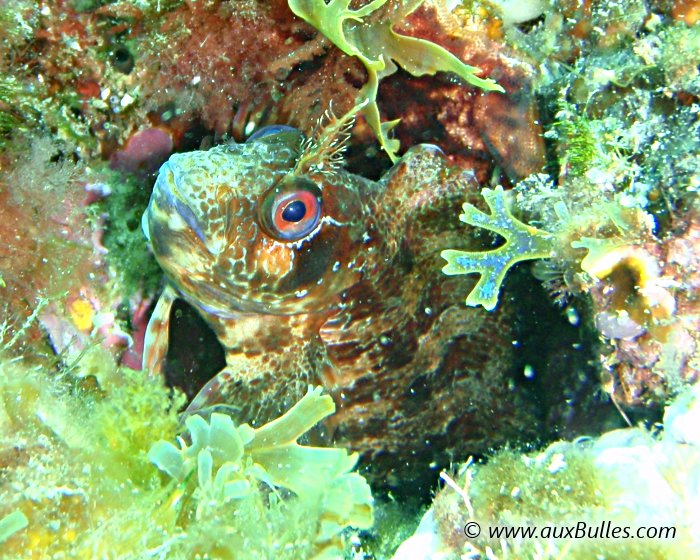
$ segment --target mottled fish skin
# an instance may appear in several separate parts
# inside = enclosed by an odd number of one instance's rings
[[[192,411],[217,403],[235,404],[245,420],[266,421],[298,400],[310,383],[324,385],[335,398],[339,410],[326,427],[337,441],[355,448],[391,484],[391,474],[415,476],[433,460],[440,462],[478,452],[521,432],[523,423],[537,429],[532,405],[511,383],[512,335],[507,311],[488,312],[463,306],[462,297],[473,287],[473,278],[442,276],[439,254],[443,248],[466,248],[464,231],[456,217],[463,202],[475,193],[472,175],[447,165],[438,149],[428,145],[412,148],[378,183],[340,170],[320,172],[312,164],[299,171],[296,166],[303,148],[301,132],[285,128],[242,144],[229,144],[202,151],[174,155],[161,168],[143,226],[170,284],[150,323],[144,365],[158,375],[167,349],[167,329],[170,306],[176,297],[182,297],[195,307],[216,333],[226,353],[226,368],[203,388],[187,410]],[[319,198],[319,223],[299,238],[283,239],[270,229],[269,200],[291,186],[291,192]]]
[[[173,155],[161,168],[147,213],[148,232],[153,249],[163,269],[189,300],[215,315],[228,316],[232,311],[284,315],[324,310],[333,304],[324,295],[340,291],[356,282],[362,263],[359,257],[366,224],[359,218],[369,212],[363,205],[356,183],[323,184],[323,216],[318,228],[304,238],[292,242],[280,241],[265,234],[256,219],[261,198],[289,172],[299,154],[300,135],[296,132],[285,132],[250,143],[224,145],[208,150]]]

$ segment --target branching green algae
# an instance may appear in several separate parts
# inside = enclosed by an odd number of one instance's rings
[[[473,226],[490,230],[505,238],[506,242],[496,249],[478,252],[468,252],[457,250],[443,250],[441,256],[449,262],[443,269],[444,273],[449,275],[479,273],[481,276],[477,284],[467,298],[466,303],[472,306],[481,305],[488,310],[493,310],[497,304],[499,290],[507,272],[512,266],[521,261],[533,259],[548,258],[552,250],[552,234],[525,224],[513,216],[506,206],[504,189],[500,185],[495,189],[483,189],[481,192],[492,213],[486,214],[467,202],[463,206],[464,213],[458,217],[461,221]]]
[[[328,4],[323,0],[289,0],[289,7],[294,13],[317,29],[343,52],[360,60],[368,71],[369,80],[361,90],[358,105],[363,105],[362,111],[368,123],[376,135],[382,147],[394,162],[398,160],[399,141],[389,137],[389,133],[401,119],[381,123],[377,101],[378,85],[380,80],[396,72],[396,63],[413,76],[433,75],[439,72],[453,72],[470,84],[488,91],[506,91],[493,80],[476,77],[479,69],[464,63],[446,49],[429,41],[398,34],[391,28],[399,19],[407,16],[418,8],[425,0],[405,0],[391,18],[370,20],[369,16],[386,4],[387,0],[373,0],[357,10],[349,9],[351,0],[331,0]]]
[[[256,558],[341,558],[345,547],[341,532],[349,525],[367,528],[373,522],[373,505],[367,482],[358,474],[351,472],[357,457],[341,449],[299,446],[295,440],[318,420],[335,410],[331,399],[314,389],[284,416],[256,430],[246,425],[235,427],[228,416],[214,413],[210,420],[192,416],[187,422],[193,443],[176,447],[165,442],[175,438],[181,401],[158,380],[128,369],[116,370],[102,360],[98,386],[91,386],[88,378],[80,378],[85,367],[81,361],[70,375],[8,357],[7,343],[0,342],[0,453],[4,484],[0,485],[0,534],[3,559],[25,558],[28,550],[38,557],[190,559],[197,557],[249,559]],[[161,476],[151,459],[174,477]]]
[[[185,422],[191,437],[191,446],[180,437],[179,448],[166,441],[157,442],[149,452],[149,457],[162,470],[183,485],[193,485],[195,471],[197,487],[194,494],[198,497],[195,518],[200,519],[209,514],[210,506],[231,501],[239,501],[256,492],[260,483],[272,488],[285,488],[293,492],[302,501],[311,504],[320,502],[322,520],[314,544],[318,549],[313,558],[333,557],[340,552],[339,534],[347,525],[367,529],[373,524],[372,498],[368,484],[359,474],[350,472],[358,460],[357,454],[349,454],[343,449],[322,448],[299,445],[296,440],[336,409],[330,396],[321,394],[321,388],[310,388],[307,394],[283,416],[257,429],[246,424],[236,427],[230,417],[224,414],[214,413],[208,422],[200,416],[190,416]]]

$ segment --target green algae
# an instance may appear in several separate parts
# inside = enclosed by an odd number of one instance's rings
[[[0,519],[0,545],[15,533],[27,527],[28,523],[28,519],[20,510],[16,510]]]
[[[449,275],[479,273],[480,278],[477,284],[467,297],[466,304],[473,306],[480,305],[490,311],[496,307],[499,293],[502,283],[509,269],[517,263],[525,260],[550,258],[554,245],[552,234],[528,225],[515,218],[508,209],[503,188],[499,186],[495,190],[483,189],[481,193],[489,208],[491,214],[485,214],[469,203],[463,204],[463,213],[459,217],[461,221],[475,227],[483,228],[498,234],[505,239],[505,243],[496,249],[477,252],[471,252],[455,250],[443,250],[440,255],[449,263],[443,268],[443,273]]]
[[[106,170],[101,174],[112,192],[98,204],[107,217],[103,244],[108,250],[107,259],[124,289],[125,294],[129,295],[139,292],[152,295],[158,288],[161,278],[161,271],[146,244],[141,229],[141,218],[150,198],[150,189],[144,185],[144,180],[127,174]]]
[[[299,447],[290,437],[333,410],[331,399],[314,391],[285,417],[257,430],[255,461],[246,461],[246,472],[256,473],[257,481],[233,502],[215,491],[217,479],[204,476],[206,460],[197,460],[199,485],[188,489],[187,482],[163,478],[151,462],[155,441],[173,439],[179,427],[178,411],[184,398],[164,386],[162,380],[138,372],[109,366],[109,360],[81,360],[68,371],[9,357],[6,342],[0,362],[0,455],[2,459],[4,483],[0,487],[0,519],[15,520],[19,509],[27,519],[25,530],[6,530],[3,558],[23,558],[26,550],[43,557],[57,556],[135,558],[149,556],[183,559],[206,555],[221,558],[338,558],[345,545],[339,533],[350,522],[367,528],[372,522],[372,504],[367,483],[357,474],[349,472],[357,458],[341,449]],[[217,456],[217,437],[198,450]],[[298,494],[275,487],[275,481],[287,480]],[[22,524],[11,523],[10,529],[19,529]],[[293,466],[287,464],[292,457],[297,461]],[[231,464],[224,470],[232,474]]]
[[[474,557],[554,560],[560,558],[586,559],[593,558],[625,558],[629,559],[666,558],[674,559],[692,556],[695,545],[692,529],[683,526],[683,508],[692,507],[693,496],[686,498],[681,489],[669,509],[667,484],[674,488],[677,467],[680,479],[693,480],[698,466],[692,452],[648,465],[643,461],[673,450],[673,445],[638,428],[608,432],[597,441],[585,438],[572,442],[556,442],[540,453],[521,453],[508,449],[498,451],[483,464],[467,464],[455,482],[438,494],[433,505],[433,514],[438,524],[441,541],[456,559],[460,553],[470,553]],[[481,533],[466,540],[461,530],[468,521],[480,523]],[[634,532],[645,527],[657,532],[656,537],[643,538]],[[662,515],[655,517],[661,510],[674,512],[675,525]],[[642,484],[635,493],[634,484],[635,476],[655,489]],[[600,460],[606,453],[618,458],[619,463],[611,465],[609,458]],[[520,530],[532,530],[532,537],[523,537]],[[491,528],[501,531],[499,538],[490,535]],[[658,468],[662,476],[650,475]],[[637,492],[647,497],[638,501]]]
[[[35,106],[35,97],[28,92],[26,86],[14,76],[0,73],[0,147],[5,148],[8,144],[9,139],[14,135],[21,132],[27,132],[38,123],[39,113]]]
[[[337,47],[349,56],[357,57],[364,65],[368,73],[368,83],[361,89],[358,105],[378,139],[381,146],[394,163],[398,160],[399,141],[389,137],[389,133],[401,120],[381,122],[379,110],[376,100],[380,81],[398,70],[396,63],[413,76],[433,75],[439,72],[453,72],[469,84],[487,91],[505,92],[494,80],[479,78],[476,74],[480,70],[464,63],[444,48],[427,40],[401,35],[393,31],[392,27],[419,7],[424,0],[410,0],[402,2],[390,17],[379,19],[369,17],[386,4],[387,0],[373,0],[359,9],[350,9],[350,0],[331,0],[328,4],[323,0],[289,0],[289,7],[297,15],[315,27]]]
[[[496,512],[531,522],[556,519],[559,524],[581,515],[586,509],[601,507],[606,503],[602,490],[606,484],[605,476],[596,469],[591,455],[581,451],[569,450],[564,453],[552,453],[538,457],[525,456],[516,451],[505,449],[490,458],[486,466],[478,469],[471,486],[471,500],[476,512]]]
[[[342,449],[312,447],[299,445],[297,439],[336,409],[329,395],[322,395],[320,388],[309,388],[308,393],[284,415],[255,430],[246,423],[236,427],[229,416],[214,412],[208,421],[197,415],[188,417],[185,423],[191,439],[190,445],[182,439],[177,447],[166,441],[159,441],[150,448],[149,459],[179,483],[190,486],[196,483],[195,490],[184,490],[196,498],[195,514],[188,514],[180,510],[178,515],[201,519],[209,515],[211,509],[231,505],[239,512],[238,504],[256,494],[260,484],[290,490],[311,514],[310,525],[314,526],[316,515],[321,520],[304,558],[334,558],[343,550],[338,536],[346,526],[369,528],[373,522],[372,499],[368,484],[359,474],[351,472],[359,457]],[[240,549],[233,541],[226,545],[233,550]]]
[[[414,532],[427,507],[417,499],[403,498],[400,502],[389,496],[378,496],[375,502],[375,522],[372,528],[361,533],[360,537],[365,558],[382,560],[391,558],[402,542],[409,538]],[[350,560],[351,557],[345,556]]]

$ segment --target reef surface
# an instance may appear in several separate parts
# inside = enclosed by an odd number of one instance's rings
[[[682,523],[670,510],[698,513],[696,439],[683,433],[681,419],[695,418],[700,361],[700,209],[700,5],[697,1],[305,0],[17,0],[0,4],[0,553],[3,558],[391,558],[436,498],[418,532],[396,558],[558,558],[574,544],[565,539],[520,543],[461,538],[454,529],[473,518],[503,525],[562,521],[559,516],[625,520],[624,493],[610,495],[609,485],[661,450],[670,460],[626,481],[628,496],[655,476],[670,484],[663,524]],[[697,545],[684,528],[679,539],[628,548],[614,542],[580,551],[627,558],[692,557]],[[226,154],[242,158],[243,174],[203,171],[200,162]],[[546,497],[563,492],[573,495],[569,509]],[[183,168],[198,168],[197,180],[185,185]],[[203,190],[195,206],[190,184]]]

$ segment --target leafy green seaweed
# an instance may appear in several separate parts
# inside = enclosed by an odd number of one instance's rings
[[[506,206],[505,191],[500,185],[494,189],[483,189],[481,193],[490,210],[490,214],[484,213],[468,202],[463,205],[464,213],[459,216],[460,220],[472,226],[487,229],[501,235],[507,242],[494,250],[471,252],[450,249],[442,251],[441,256],[449,263],[443,267],[443,273],[449,275],[479,273],[481,277],[475,287],[468,296],[466,301],[467,305],[474,306],[482,305],[486,310],[493,310],[497,304],[500,287],[508,270],[518,262],[533,259],[547,258],[551,256],[553,235],[528,225],[515,218]]]
[[[493,80],[480,78],[476,74],[480,69],[464,63],[444,48],[427,40],[397,34],[392,28],[398,18],[407,16],[420,6],[424,0],[404,1],[393,19],[380,19],[370,22],[366,18],[381,8],[388,0],[373,0],[357,10],[350,9],[351,0],[331,0],[328,4],[323,0],[288,0],[289,7],[298,16],[316,28],[343,52],[360,60],[367,70],[369,79],[361,91],[360,103],[363,107],[362,111],[368,123],[376,135],[382,147],[394,162],[398,160],[399,140],[389,138],[389,133],[401,119],[381,122],[378,106],[376,101],[379,81],[397,71],[395,62],[413,76],[433,75],[439,72],[453,72],[470,84],[488,91],[506,91]]]
[[[322,552],[315,557],[321,557],[336,548],[335,542],[342,530],[349,526],[368,529],[373,523],[373,508],[371,492],[367,483],[361,475],[351,472],[359,457],[339,448],[324,448],[298,445],[297,440],[319,421],[335,411],[335,406],[330,396],[321,394],[321,387],[313,388],[293,407],[281,417],[257,429],[245,424],[237,427],[228,415],[213,412],[209,421],[198,415],[189,416],[185,423],[191,439],[191,445],[179,437],[179,446],[160,440],[149,450],[149,458],[163,471],[179,482],[187,485],[190,480],[196,480],[198,501],[196,512],[196,519],[205,518],[212,504],[243,499],[258,491],[261,483],[270,488],[284,488],[291,491],[305,503],[320,503],[319,522],[315,543]]]

